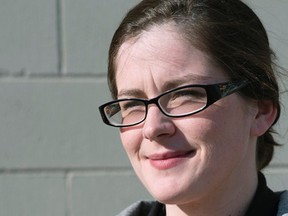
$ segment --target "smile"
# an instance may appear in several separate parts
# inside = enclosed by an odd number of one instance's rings
[[[167,153],[153,154],[148,156],[147,158],[152,166],[157,169],[159,170],[163,170],[170,169],[183,163],[192,157],[196,154],[196,151],[194,150],[190,150],[192,151],[165,152]]]

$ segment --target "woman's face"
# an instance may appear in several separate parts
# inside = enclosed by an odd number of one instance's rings
[[[164,116],[155,105],[150,105],[145,122],[135,126],[120,129],[121,140],[136,173],[146,187],[155,198],[165,203],[185,203],[199,200],[212,195],[216,195],[236,186],[238,181],[247,180],[252,172],[256,173],[255,162],[255,148],[256,138],[250,135],[257,110],[256,106],[251,102],[247,101],[236,93],[235,93],[218,101],[205,110],[192,116],[174,119]],[[188,84],[212,84],[229,81],[229,79],[222,70],[210,61],[206,55],[180,38],[175,27],[171,25],[156,26],[145,32],[136,40],[129,40],[122,45],[119,51],[117,61],[116,79],[118,90],[118,98],[143,98],[147,99],[155,97],[169,89]]]

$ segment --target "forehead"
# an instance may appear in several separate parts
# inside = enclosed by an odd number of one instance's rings
[[[133,60],[133,58],[138,60],[149,61],[151,62],[156,60],[159,61],[166,61],[172,64],[180,65],[184,63],[189,56],[188,53],[192,51],[190,48],[191,45],[182,37],[180,30],[175,25],[171,23],[166,23],[168,24],[156,25],[147,30],[143,32],[135,38],[130,39],[124,42],[121,46],[118,53],[116,61],[117,69],[118,72],[121,71],[121,66],[123,67],[127,60]],[[154,58],[157,57],[157,59]]]
[[[216,66],[207,54],[195,48],[181,36],[181,32],[172,24],[166,24],[159,26],[155,26],[143,33],[137,38],[131,39],[123,43],[118,52],[116,63],[116,81],[118,89],[125,88],[128,86],[140,86],[141,83],[146,82],[145,86],[152,82],[157,88],[161,88],[161,84],[175,80],[179,81],[181,78],[184,82],[190,79],[196,83],[209,81],[218,76],[214,71]]]

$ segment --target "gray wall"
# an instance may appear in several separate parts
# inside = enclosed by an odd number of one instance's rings
[[[138,1],[133,0],[17,0],[1,0],[0,13],[0,179],[0,216],[75,216],[114,215],[130,203],[139,199],[150,199],[149,195],[135,177],[120,143],[117,130],[103,125],[97,110],[98,105],[110,99],[106,83],[106,63],[108,46],[114,30],[128,8]],[[277,52],[281,64],[288,69],[288,13],[288,0],[247,0],[261,17],[269,33],[272,45]],[[265,172],[272,188],[277,190],[288,187],[288,145],[277,150],[273,163]],[[280,134],[277,138],[285,144],[288,140],[287,119],[287,108],[283,112],[283,117],[278,127]],[[283,104],[288,108],[288,96],[283,94]]]

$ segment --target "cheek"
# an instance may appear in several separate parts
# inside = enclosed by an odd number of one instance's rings
[[[232,155],[230,154],[235,154],[242,149],[243,145],[247,145],[249,143],[250,133],[250,121],[249,114],[244,111],[243,107],[239,107],[235,106],[230,107],[212,106],[197,117],[196,115],[190,119],[190,122],[183,122],[184,127],[181,129],[186,136],[189,143],[196,144],[203,151],[206,156],[213,157],[212,155],[223,155],[220,157]]]
[[[142,139],[142,134],[140,129],[123,128],[121,129],[120,130],[120,138],[122,142],[122,144],[129,158],[131,159],[135,153],[137,156],[141,145]]]

